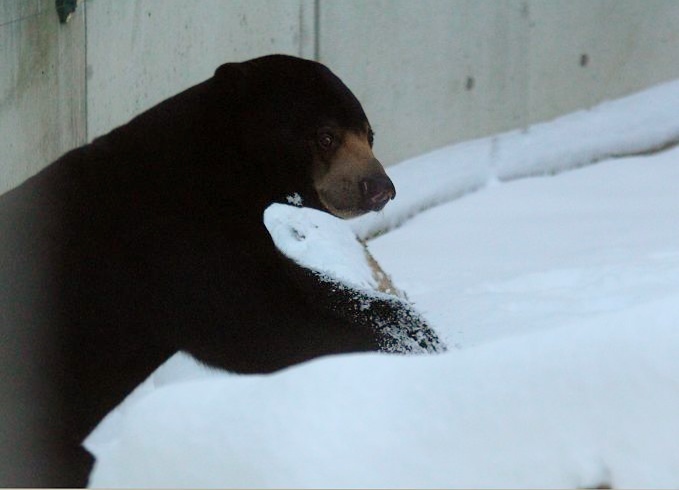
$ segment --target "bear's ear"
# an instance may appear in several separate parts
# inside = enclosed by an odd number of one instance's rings
[[[214,75],[214,79],[218,81],[220,87],[223,87],[225,91],[229,92],[233,95],[240,97],[242,97],[248,85],[247,81],[249,69],[246,63],[226,63],[217,68]]]
[[[245,63],[240,63],[235,62],[231,63],[226,63],[222,65],[217,68],[214,75],[216,78],[223,79],[232,80],[241,78],[246,76],[245,75],[246,70]]]

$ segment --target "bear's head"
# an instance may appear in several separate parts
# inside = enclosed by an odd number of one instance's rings
[[[271,202],[281,202],[321,209],[341,218],[355,217],[370,211],[380,211],[395,194],[395,187],[372,152],[374,134],[360,103],[347,87],[327,68],[320,63],[284,55],[272,55],[240,63],[227,63],[216,70],[215,78],[221,90],[226,90],[230,109],[237,119],[233,126],[238,132],[239,150],[247,162],[261,167],[261,188],[266,191]]]

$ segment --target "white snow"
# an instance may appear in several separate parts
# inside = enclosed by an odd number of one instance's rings
[[[679,288],[679,148],[656,155],[612,160],[554,177],[529,178],[491,187],[421,214],[399,228],[370,242],[371,251],[423,314],[447,338],[449,345],[468,346],[507,335],[542,329],[651,300]]]
[[[439,149],[389,168],[389,174],[397,188],[397,198],[380,213],[372,213],[352,221],[352,227],[360,237],[365,238],[393,228],[422,210],[453,199],[493,183],[537,175],[548,175],[588,165],[613,156],[649,151],[679,140],[679,79],[614,101],[606,102],[590,109],[569,114],[552,121],[482,139],[467,142]]]
[[[309,208],[298,208],[275,203],[264,211],[264,223],[278,249],[286,255],[305,267],[328,275],[362,290],[375,290],[377,285],[370,267],[366,259],[366,251],[354,234],[344,221],[327,213]]]
[[[295,206],[300,207],[303,205],[303,201],[301,196],[297,193],[287,196],[286,199],[287,203]]]
[[[175,356],[104,422],[87,441],[97,458],[92,486],[235,487],[578,487],[677,488],[679,478],[679,147],[651,155],[599,161],[607,156],[639,152],[663,146],[679,137],[679,83],[672,83],[531,129],[450,147],[388,169],[397,187],[398,196],[380,216],[346,223],[306,210],[283,206],[268,210],[265,221],[277,244],[313,266],[364,287],[372,285],[348,226],[366,236],[402,224],[368,243],[373,255],[453,348],[445,354],[425,356],[350,355],[321,359],[267,376],[236,376],[202,368],[185,356]],[[596,165],[551,175],[598,161]],[[420,209],[447,202],[419,214]],[[546,175],[515,180],[524,175]]]

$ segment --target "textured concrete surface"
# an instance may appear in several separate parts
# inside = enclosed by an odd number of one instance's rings
[[[53,0],[2,0],[0,11],[0,193],[16,185],[68,150],[83,143],[86,139],[85,106],[85,17],[83,9],[79,9],[67,24],[59,24]]]
[[[450,143],[488,135],[542,121],[656,84],[679,77],[679,2],[671,0],[499,0],[486,2],[475,0],[375,0],[368,2],[345,0],[321,0],[319,6],[319,58],[337,71],[357,93],[364,104],[377,132],[376,149],[387,165]]]
[[[91,139],[127,121],[132,116],[181,90],[212,76],[216,67],[228,61],[239,61],[274,52],[313,57],[313,1],[283,0],[276,1],[264,0],[231,1],[215,0],[188,1],[182,0],[92,0],[87,3],[88,136]]]

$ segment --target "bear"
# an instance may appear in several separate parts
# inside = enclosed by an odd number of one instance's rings
[[[397,191],[372,151],[374,133],[359,101],[331,70],[317,62],[285,55],[273,55],[220,66],[212,77],[162,102],[105,135],[67,153],[16,188],[0,197],[0,445],[0,486],[86,486],[93,459],[80,443],[99,422],[157,367],[177,351],[184,351],[207,365],[237,373],[268,373],[324,355],[368,351],[438,351],[446,349],[435,333],[407,302],[383,295],[370,296],[301,266],[278,251],[262,221],[263,211],[273,203],[304,205],[345,219],[384,208]]]

